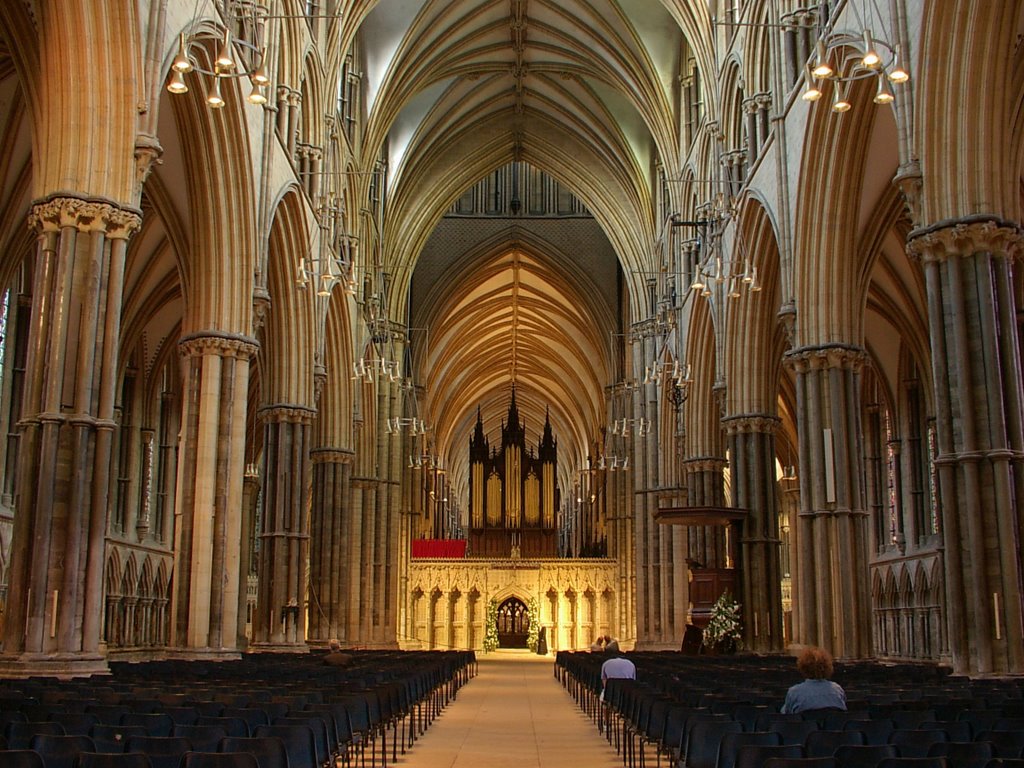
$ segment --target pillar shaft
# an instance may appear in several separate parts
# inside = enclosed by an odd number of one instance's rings
[[[688,506],[713,506],[720,507],[725,505],[724,480],[725,459],[720,457],[700,457],[689,459],[683,462],[683,469],[686,480]],[[729,566],[725,528],[721,526],[688,526],[687,531],[687,558],[702,567],[713,568],[724,568]]]
[[[841,345],[797,349],[787,355],[787,362],[796,372],[798,434],[800,449],[801,508],[799,518],[800,575],[794,591],[800,603],[796,642],[823,646],[839,658],[864,658],[871,654],[870,610],[868,584],[867,514],[862,487],[863,450],[860,422],[860,370],[867,357],[862,350]]]
[[[1022,237],[1017,225],[980,217],[944,223],[912,233],[908,249],[923,265],[926,280],[938,448],[938,470],[945,559],[947,622],[955,672],[966,674],[1017,673],[1024,671],[1024,642],[1020,540],[1024,499],[1024,429],[1021,422],[1024,403],[1012,264],[1021,252]]]
[[[343,542],[343,520],[345,511],[351,508],[351,479],[353,455],[351,451],[320,449],[312,453],[313,477],[311,519],[312,547],[310,561],[310,583],[311,603],[309,613],[308,640],[324,642],[332,638],[343,639],[346,630],[344,617],[347,600],[346,585],[343,580],[345,553]]]
[[[189,652],[210,653],[233,653],[239,650],[240,623],[244,628],[245,614],[240,612],[239,590],[245,589],[241,575],[244,455],[249,362],[256,350],[256,343],[247,337],[209,333],[190,336],[182,340],[185,393],[178,481],[179,492],[178,521],[175,533],[175,565],[171,644]]]
[[[134,212],[103,202],[56,196],[33,207],[29,223],[39,232],[23,410],[19,426],[18,485],[9,584],[13,599],[7,607],[3,664],[24,672],[85,674],[106,669],[100,654],[106,515],[110,485],[124,264],[127,238],[139,227],[140,217]]]
[[[254,640],[258,644],[305,648],[306,571],[309,554],[309,491],[311,479],[310,441],[315,410],[295,405],[275,405],[262,409],[261,414],[264,424],[264,454],[262,484],[263,508],[259,570],[259,588]]]
[[[739,559],[741,572],[740,597],[744,620],[744,646],[756,652],[782,650],[782,622],[778,488],[775,479],[775,433],[779,420],[773,416],[759,414],[728,417],[724,421],[730,447],[731,484],[734,506],[747,510],[747,517],[742,528]]]

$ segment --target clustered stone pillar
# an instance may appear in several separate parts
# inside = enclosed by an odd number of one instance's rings
[[[727,462],[724,458],[707,456],[688,459],[682,463],[686,480],[688,506],[704,506],[721,507],[725,505],[724,490],[724,470]],[[688,558],[703,567],[712,568],[725,568],[729,566],[725,526],[688,526]]]
[[[17,597],[9,602],[5,618],[4,651],[0,669],[17,669],[19,674],[89,674],[107,669],[100,652],[106,516],[110,488],[122,293],[127,239],[140,225],[139,213],[105,202],[72,197],[53,197],[34,206],[28,221],[40,235],[34,274],[31,325],[22,415],[19,422],[18,483],[8,594]]]
[[[935,460],[938,474],[944,540],[947,622],[955,672],[966,674],[1017,673],[1024,671],[1024,632],[1022,628],[1022,572],[1020,541],[1024,503],[1024,429],[1021,421],[1024,404],[1013,262],[1021,253],[1022,235],[1018,225],[984,216],[943,223],[911,233],[908,250],[922,262],[926,279],[935,399],[938,454]]]
[[[333,639],[346,640],[344,617],[345,605],[349,602],[348,585],[344,580],[343,522],[345,510],[351,508],[351,476],[354,457],[352,451],[322,448],[312,452],[313,477],[311,519],[312,547],[310,561],[310,604],[308,630],[308,640],[323,642]]]
[[[762,414],[746,414],[723,419],[730,447],[732,497],[734,506],[747,510],[747,517],[743,525],[739,559],[741,566],[740,602],[744,613],[744,646],[756,652],[782,651],[782,619],[778,493],[775,475],[775,432],[779,424],[779,418]]]
[[[273,405],[260,410],[264,425],[264,458],[262,484],[263,514],[259,568],[259,590],[254,636],[255,644],[283,649],[305,650],[306,570],[309,552],[309,491],[311,480],[310,445],[315,409],[298,405]]]
[[[175,569],[172,612],[172,644],[190,655],[233,655],[238,653],[245,620],[240,591],[246,589],[242,575],[243,488],[246,415],[250,362],[258,347],[256,341],[248,337],[208,331],[184,337],[181,342],[185,385],[179,470],[180,501],[175,536]]]
[[[800,603],[795,630],[795,642],[822,646],[839,658],[863,658],[871,655],[870,597],[868,587],[867,514],[862,486],[863,449],[860,420],[860,371],[868,356],[859,348],[836,344],[817,347],[805,347],[789,353],[786,360],[796,374],[797,414],[800,455],[800,504],[798,541],[799,581],[794,587],[794,600]]]

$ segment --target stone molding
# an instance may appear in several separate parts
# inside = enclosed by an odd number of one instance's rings
[[[727,435],[737,434],[754,433],[775,434],[781,423],[781,419],[767,414],[752,413],[750,414],[740,414],[721,419]]]
[[[139,211],[121,206],[108,200],[61,195],[49,198],[33,204],[27,219],[30,228],[40,233],[55,232],[65,228],[74,228],[82,232],[103,232],[108,239],[128,239],[140,228],[142,219]]]
[[[869,362],[869,356],[863,348],[857,346],[841,344],[821,345],[823,346],[803,347],[793,350],[785,355],[784,362],[794,373],[799,374],[814,370],[828,370],[838,368],[859,371]]]
[[[923,263],[944,261],[957,256],[971,256],[978,253],[989,253],[995,256],[1016,260],[1024,250],[1024,234],[1016,224],[998,218],[987,217],[966,217],[960,220],[946,221],[912,232],[908,238],[908,254],[914,259]]]
[[[210,354],[217,354],[224,357],[234,357],[244,359],[250,359],[254,357],[259,348],[259,343],[255,339],[239,334],[230,334],[214,331],[192,334],[183,338],[179,342],[180,353],[185,357],[198,357]]]

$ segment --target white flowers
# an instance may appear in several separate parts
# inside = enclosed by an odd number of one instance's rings
[[[738,647],[742,636],[742,628],[740,618],[740,604],[733,599],[729,592],[725,592],[718,599],[712,608],[710,620],[704,630],[703,644],[708,647],[718,648],[732,644]]]

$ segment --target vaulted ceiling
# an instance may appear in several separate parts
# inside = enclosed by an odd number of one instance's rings
[[[688,46],[699,59],[707,57],[708,24],[706,3],[662,3],[651,0],[510,0],[438,2],[386,0],[364,6],[357,36],[366,61],[364,87],[369,109],[364,152],[375,153],[387,146],[390,185],[383,260],[394,277],[393,308],[406,307],[413,269],[438,221],[465,189],[493,170],[519,159],[544,170],[572,189],[594,215],[622,269],[623,288],[635,304],[644,285],[636,276],[651,273],[659,227],[654,206],[655,166],[679,167],[677,98],[680,58]],[[479,406],[492,427],[502,418],[513,380],[519,386],[521,410],[536,429],[550,407],[561,449],[579,466],[590,450],[603,417],[604,389],[614,377],[610,338],[616,323],[588,306],[586,295],[594,287],[560,266],[559,253],[509,242],[482,249],[477,264],[465,264],[430,295],[429,352],[422,353],[418,368],[426,395],[425,410],[435,422],[437,450],[458,462]]]

